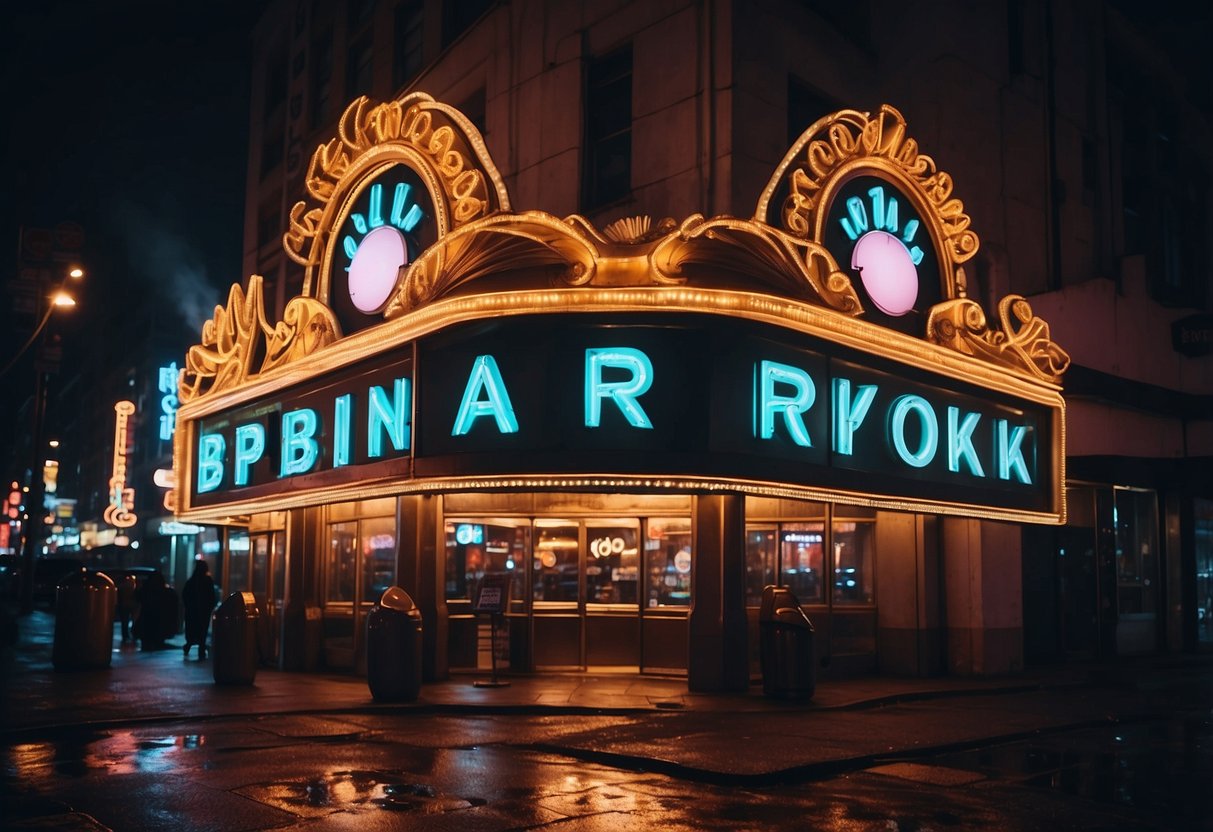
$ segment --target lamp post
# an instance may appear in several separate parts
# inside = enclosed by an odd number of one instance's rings
[[[45,514],[43,473],[38,460],[45,458],[46,443],[43,437],[48,383],[50,373],[43,354],[43,337],[45,329],[54,311],[75,306],[75,301],[64,287],[69,280],[81,280],[85,273],[79,268],[73,268],[59,287],[50,297],[50,304],[31,336],[0,374],[1,377],[33,343],[38,342],[39,346],[34,359],[35,383],[33,405],[31,409],[31,478],[23,527],[20,611],[23,616],[33,611],[34,575],[37,544],[43,532]]]

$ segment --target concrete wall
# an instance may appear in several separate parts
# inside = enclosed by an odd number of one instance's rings
[[[945,594],[948,672],[954,675],[994,675],[1021,671],[1023,667],[1021,540],[1019,528],[1013,524],[958,518],[942,518],[940,522]]]

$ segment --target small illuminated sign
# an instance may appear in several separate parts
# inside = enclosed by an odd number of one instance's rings
[[[200,534],[204,531],[204,527],[199,525],[184,523],[177,521],[162,521],[158,527],[158,533],[162,536],[169,536],[184,535],[188,536]]]
[[[482,525],[468,524],[460,524],[456,526],[455,535],[456,542],[461,545],[482,544],[484,540],[484,529]]]
[[[851,271],[855,285],[864,295],[865,317],[875,322],[918,336],[922,334],[927,310],[942,299],[939,260],[926,225],[912,199],[892,182],[866,172],[847,181],[836,191],[829,204],[822,240],[842,269]]]
[[[116,413],[112,470],[109,486],[109,502],[103,514],[103,518],[106,523],[121,529],[133,526],[138,521],[134,511],[134,489],[127,486],[128,419],[136,412],[135,403],[128,401],[118,401],[114,407]]]
[[[159,368],[158,379],[158,390],[160,394],[160,407],[161,411],[158,421],[160,440],[171,441],[176,425],[176,414],[178,407],[178,381],[179,373],[176,363],[174,362],[167,366]]]

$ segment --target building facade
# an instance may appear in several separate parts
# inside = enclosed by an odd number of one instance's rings
[[[733,687],[755,667],[757,593],[767,582],[793,586],[817,627],[824,672],[995,673],[1069,656],[1188,650],[1208,639],[1213,363],[1207,352],[1208,261],[1198,242],[1209,232],[1207,110],[1199,76],[1115,5],[1011,3],[1004,6],[853,4],[844,12],[816,3],[277,3],[256,30],[244,272],[259,274],[266,321],[284,321],[290,299],[314,293],[308,267],[290,258],[282,240],[304,217],[291,213],[315,178],[313,150],[340,137],[347,104],[364,93],[377,103],[421,90],[463,114],[482,139],[512,211],[584,216],[593,229],[632,217],[749,216],[790,147],[827,114],[894,102],[915,141],[950,173],[982,244],[963,265],[965,288],[996,328],[1019,323],[1002,298],[1022,294],[1075,362],[1066,375],[1068,521],[1057,527],[842,500],[743,493],[514,489],[369,494],[366,499],[233,515],[223,569],[227,590],[253,589],[267,611],[267,651],[286,667],[357,667],[364,656],[363,617],[384,587],[396,582],[418,596],[427,620],[427,672],[484,665],[489,649],[487,620],[474,614],[475,590],[485,574],[537,563],[538,576],[519,571],[501,654],[517,668],[617,666],[688,672],[693,687]],[[704,572],[729,576],[695,585]],[[927,336],[925,316],[909,334]]]

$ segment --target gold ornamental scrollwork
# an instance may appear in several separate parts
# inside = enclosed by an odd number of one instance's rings
[[[953,181],[950,175],[938,169],[932,157],[920,153],[917,142],[908,135],[905,121],[898,109],[885,104],[874,114],[847,109],[821,119],[804,132],[783,159],[761,194],[753,219],[768,224],[772,200],[786,190],[778,216],[783,229],[794,236],[821,241],[827,204],[840,183],[853,170],[877,171],[916,195],[941,249],[941,269],[948,284],[947,297],[964,297],[967,291],[958,267],[976,254],[980,243],[960,200],[953,197]]]
[[[329,244],[328,236],[335,233],[345,199],[366,172],[376,166],[401,161],[416,170],[434,202],[438,237],[498,211],[509,211],[510,205],[505,186],[478,131],[463,114],[423,93],[413,93],[391,102],[374,103],[364,96],[350,103],[339,121],[337,136],[317,147],[310,160],[304,182],[312,202],[301,201],[292,206],[288,228],[282,240],[288,257],[306,268],[305,293],[318,298],[323,297],[317,273]]]
[[[557,282],[571,286],[585,285],[594,278],[601,251],[595,240],[584,232],[580,224],[537,211],[518,214],[497,214],[467,225],[442,237],[406,269],[403,279],[389,300],[384,312],[385,319],[393,319],[455,291],[470,282],[501,271],[550,270]]]
[[[761,223],[727,217],[705,218],[697,214],[690,217],[657,244],[649,259],[654,273],[665,277],[667,282],[682,282],[689,269],[698,266],[705,270],[729,270],[756,279],[793,297],[808,298],[845,314],[856,315],[862,312],[862,305],[849,277],[838,269],[834,260],[824,247]]]
[[[263,278],[259,275],[251,275],[246,290],[239,284],[232,284],[226,306],[216,306],[212,318],[204,323],[200,343],[188,349],[178,385],[179,403],[184,404],[206,395],[239,386],[256,375],[297,360],[326,346],[341,336],[333,311],[314,299],[302,297],[293,298],[284,312],[284,319],[271,328],[265,319]]]
[[[1070,362],[1070,356],[1050,338],[1049,324],[1034,315],[1029,302],[1021,296],[1009,295],[999,303],[999,331],[989,329],[984,311],[974,300],[959,298],[939,304],[931,310],[928,320],[928,340],[967,355],[977,357],[1024,375],[1051,383],[1059,383]]]

